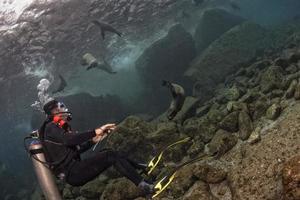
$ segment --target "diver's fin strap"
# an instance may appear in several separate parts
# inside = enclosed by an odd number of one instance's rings
[[[162,157],[164,152],[169,149],[176,145],[190,141],[190,137],[187,137],[183,139],[175,142],[176,143],[173,143],[164,148],[158,155],[153,157],[150,161],[147,166],[148,170],[147,176],[148,175],[150,175],[156,167],[160,161]]]
[[[177,172],[178,171],[174,171],[174,172],[167,176],[164,176],[154,187],[155,192],[153,196],[151,197],[154,198],[157,196],[167,188],[174,179]]]

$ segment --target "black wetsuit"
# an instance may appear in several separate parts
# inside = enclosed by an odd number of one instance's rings
[[[114,166],[121,174],[129,179],[137,186],[143,179],[137,172],[136,169],[141,169],[141,166],[135,162],[129,159],[125,156],[116,151],[110,150],[106,150],[98,152],[94,156],[81,160],[80,154],[86,151],[92,147],[94,143],[90,140],[96,135],[94,130],[80,133],[71,131],[70,127],[61,128],[53,122],[49,122],[45,124],[43,131],[43,142],[47,161],[51,163],[53,167],[52,170],[56,176],[64,173],[66,182],[74,186],[81,186],[97,177],[102,172],[111,166]]]

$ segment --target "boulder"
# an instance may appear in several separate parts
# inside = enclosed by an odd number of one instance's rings
[[[242,94],[242,92],[236,85],[226,90],[225,94],[225,98],[229,101],[235,101],[239,99]]]
[[[88,198],[93,198],[98,199],[100,197],[106,186],[106,183],[98,179],[94,179],[93,181],[89,182],[80,188],[80,192],[81,196]]]
[[[173,181],[169,188],[169,192],[173,197],[173,199],[179,199],[179,197],[183,196],[188,189],[192,186],[197,179],[193,174],[193,169],[194,165],[187,165],[179,170],[176,175],[176,177]]]
[[[110,138],[108,139],[106,144],[107,148],[112,148],[116,150],[120,151],[132,156],[134,158],[140,160],[145,160],[149,156],[153,150],[152,143],[145,138],[156,129],[151,124],[146,122],[137,117],[133,116],[129,116],[121,123],[117,127],[113,134],[109,136]]]
[[[198,98],[188,96],[188,97],[185,98],[184,104],[182,108],[177,114],[174,118],[173,120],[177,122],[182,123],[184,120],[193,116],[195,116],[197,106],[198,106],[199,99],[196,99]]]
[[[223,109],[222,111],[221,108],[219,104],[215,103],[216,104],[212,105],[209,111],[206,116],[209,120],[211,123],[216,124],[220,122],[226,115],[226,113]]]
[[[298,83],[295,88],[294,96],[295,100],[300,100],[300,83]]]
[[[275,58],[274,64],[277,66],[279,66],[283,68],[284,69],[288,67],[289,66],[289,62],[288,59],[287,59],[280,57],[276,59]]]
[[[239,114],[238,122],[239,126],[239,138],[243,140],[244,140],[248,139],[253,130],[253,124],[251,119],[248,113],[244,111],[241,111]]]
[[[216,166],[212,164],[202,163],[204,164],[198,164],[193,168],[193,172],[196,177],[201,180],[205,182],[210,184],[214,184],[219,183],[226,179],[227,173],[227,171],[219,166]]]
[[[297,72],[298,70],[297,66],[295,65],[291,65],[284,70],[289,74],[293,74]]]
[[[211,43],[217,39],[227,31],[233,27],[243,22],[245,20],[244,19],[236,15],[230,13],[225,10],[217,8],[213,9],[209,9],[204,12],[197,26],[194,37],[198,54],[200,53],[208,47]]]
[[[269,105],[267,101],[268,100],[262,99],[260,99],[255,102],[251,104],[249,104],[249,108],[250,112],[251,115],[253,120],[256,120],[260,118],[266,114],[266,110],[268,109]]]
[[[261,141],[261,133],[260,135],[261,128],[259,127],[257,127],[251,134],[248,140],[248,143],[252,145],[257,143],[257,142]]]
[[[126,200],[133,199],[134,199],[142,195],[142,194],[138,187],[137,187],[131,182],[128,179],[124,178],[118,178],[120,179],[115,179],[110,182],[105,188],[105,189],[102,194],[100,200],[123,200],[128,199]]]
[[[152,87],[154,90],[160,87],[161,80],[174,80],[178,81],[182,80],[182,74],[186,69],[189,63],[195,56],[196,52],[193,38],[181,25],[176,25],[171,27],[167,35],[163,38],[153,43],[152,45],[145,49],[141,56],[136,60],[135,65],[138,72],[143,81],[147,87]]]
[[[193,60],[189,69],[185,72],[185,76],[197,81],[197,88],[194,88],[194,94],[201,94],[202,90],[207,91],[215,87],[218,83],[223,82],[226,76],[233,73],[241,67],[240,65],[247,62],[256,56],[256,49],[267,47],[266,36],[266,30],[258,25],[247,22],[233,28],[228,31],[218,39],[211,44],[203,53]]]
[[[200,153],[204,150],[205,144],[200,140],[194,140],[192,144],[188,150],[188,152],[187,152],[190,157],[190,158],[194,158],[198,156],[196,155],[200,155],[198,154]]]
[[[227,115],[219,124],[219,128],[223,129],[230,132],[237,132],[238,130],[238,124],[239,112],[235,111],[236,112],[233,112]]]
[[[296,87],[298,83],[297,80],[293,80],[289,86],[285,94],[285,98],[289,99],[293,97],[295,92]]]
[[[206,114],[207,114],[211,106],[212,105],[207,104],[205,105],[204,105],[196,109],[196,115],[197,117],[201,117]]]
[[[282,110],[280,105],[278,104],[274,104],[272,105],[267,109],[266,113],[266,117],[271,120],[274,120],[278,118],[281,113],[281,109]]]
[[[260,84],[261,86],[261,88],[264,93],[268,93],[270,91],[274,89],[278,89],[282,88],[283,80],[283,72],[281,67],[277,66],[270,66],[262,75]]]
[[[207,183],[201,181],[197,181],[185,194],[182,199],[183,200],[197,200],[201,199],[210,200],[218,200],[211,194],[209,186]]]
[[[199,118],[193,118],[186,120],[184,124],[183,125],[183,133],[198,140],[203,142],[204,143],[208,143],[213,137],[217,129],[216,125],[210,121],[206,116]]]
[[[257,100],[260,96],[260,91],[256,88],[252,88],[254,89],[248,89],[247,93],[241,97],[239,101],[242,102],[247,103],[251,103]]]
[[[300,199],[300,189],[299,185],[300,179],[300,156],[295,156],[287,161],[284,165],[282,172],[282,179],[284,198],[286,200],[295,200]]]
[[[74,199],[74,197],[72,193],[70,188],[64,188],[63,193],[63,198],[66,199]]]
[[[228,112],[239,111],[243,111],[249,113],[248,106],[247,104],[242,102],[231,101],[229,102],[228,103],[226,107],[228,111]]]
[[[236,136],[228,132],[223,130],[218,130],[220,131],[217,131],[211,142],[207,144],[205,151],[210,155],[214,155],[221,156],[235,146],[238,140]]]

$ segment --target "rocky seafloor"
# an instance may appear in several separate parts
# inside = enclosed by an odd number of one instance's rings
[[[163,115],[151,121],[146,121],[136,116],[129,116],[120,124],[115,132],[109,139],[106,146],[126,152],[134,158],[147,161],[161,149],[168,144],[185,137],[191,137],[192,141],[185,145],[179,145],[168,151],[162,165],[159,166],[155,173],[158,177],[166,172],[175,163],[180,163],[203,154],[214,156],[185,167],[180,170],[172,184],[157,199],[172,199],[195,200],[201,199],[228,200],[235,199],[239,200],[266,199],[272,200],[279,199],[300,199],[299,175],[300,171],[299,145],[300,141],[299,129],[300,93],[300,48],[298,26],[296,22],[279,29],[270,31],[252,23],[245,22],[225,32],[206,49],[200,56],[193,61],[188,72],[192,74],[196,81],[194,88],[194,94],[188,97],[182,110],[173,121],[168,121]],[[113,170],[101,175],[93,181],[81,187],[61,186],[61,191],[65,199],[87,200],[106,199],[143,199],[139,190],[132,183],[116,174]],[[203,100],[200,92],[205,86],[209,86],[210,94]],[[205,85],[201,77],[205,73],[209,77],[211,84]],[[199,73],[206,66],[214,69]],[[266,47],[261,53],[256,51],[262,46]],[[236,51],[231,49],[235,46],[241,47]]]
[[[165,146],[181,138],[192,137],[191,143],[176,146],[167,152],[163,162],[154,173],[159,177],[175,165],[204,154],[211,157],[182,168],[168,189],[156,199],[171,199],[194,200],[202,199],[223,200],[250,200],[275,200],[279,199],[300,200],[300,164],[299,149],[300,140],[298,119],[300,118],[300,21],[294,20],[276,27],[263,27],[255,23],[229,13],[222,9],[209,9],[202,16],[193,35],[188,32],[183,25],[177,24],[171,27],[167,35],[156,41],[146,49],[136,61],[136,69],[147,89],[142,100],[149,110],[161,101],[157,96],[163,96],[168,100],[165,90],[158,90],[156,84],[163,78],[182,84],[188,92],[188,96],[182,109],[172,122],[167,120],[164,113],[157,117],[145,117],[146,110],[144,115],[129,116],[118,125],[118,129],[109,138],[105,146],[128,153],[133,158],[143,161],[148,161]],[[64,199],[88,200],[109,199],[114,200],[137,199],[142,200],[141,193],[135,186],[112,169],[82,187],[72,187],[62,183],[58,184]],[[23,191],[16,195],[7,195],[4,199],[19,199],[28,195],[29,191]],[[96,115],[88,123],[81,118],[83,126],[98,123],[97,118],[100,116]],[[32,200],[43,199],[37,188],[31,196]],[[3,165],[0,175],[5,178],[10,175]],[[88,96],[93,105],[97,105],[97,97]],[[103,97],[101,102],[109,105],[103,112],[112,105]],[[74,105],[84,98],[75,99]],[[212,23],[220,20],[223,23]],[[115,103],[120,102],[116,97]],[[72,56],[78,54],[73,52]]]

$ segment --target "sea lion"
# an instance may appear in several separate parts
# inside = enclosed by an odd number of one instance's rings
[[[106,72],[111,74],[115,74],[117,72],[113,71],[113,70],[111,65],[105,60],[103,58],[97,59],[91,54],[89,53],[85,53],[87,54],[84,54],[81,61],[81,65],[86,66],[87,66],[86,70],[91,70],[89,69],[97,68],[102,70]]]
[[[53,94],[63,91],[64,89],[67,85],[67,84],[64,78],[60,75],[59,74],[60,83],[57,89],[52,92],[52,94]]]
[[[123,34],[110,25],[106,23],[98,21],[99,20],[93,20],[92,23],[93,23],[99,27],[100,29],[103,40],[105,39],[105,32],[111,32],[117,34],[120,38],[122,35]]]
[[[184,103],[185,99],[185,92],[182,86],[179,85],[174,83],[168,82],[170,81],[163,80],[162,82],[162,86],[165,86],[169,88],[171,92],[172,98],[172,102],[171,100],[170,106],[167,112],[167,116],[169,120],[172,120],[181,109]]]

